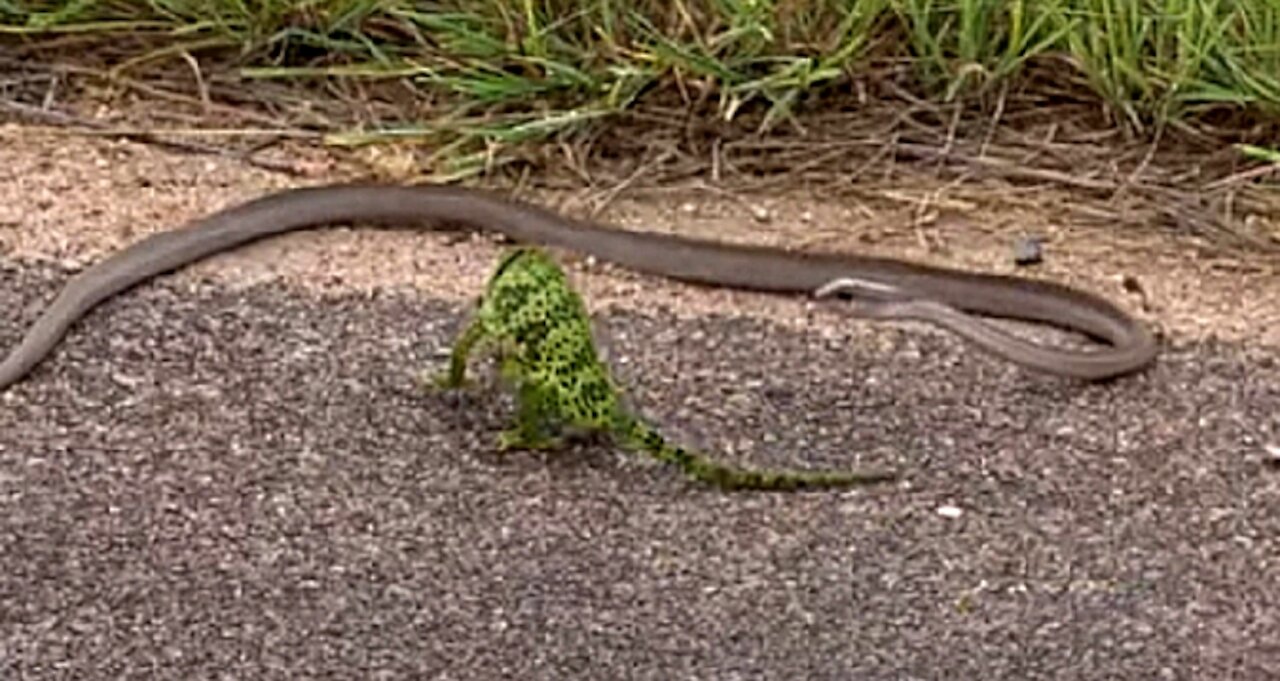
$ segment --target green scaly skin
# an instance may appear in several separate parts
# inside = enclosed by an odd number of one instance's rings
[[[564,444],[566,434],[606,434],[623,447],[680,467],[689,477],[727,489],[789,490],[840,487],[893,480],[897,475],[887,472],[820,472],[742,469],[719,464],[700,454],[667,442],[660,434],[627,411],[607,367],[598,356],[585,306],[556,262],[537,248],[515,248],[503,257],[491,278],[475,316],[454,345],[448,372],[435,382],[449,389],[465,384],[468,356],[481,348],[498,356],[502,378],[517,391],[517,424],[500,435],[500,449],[552,449]]]

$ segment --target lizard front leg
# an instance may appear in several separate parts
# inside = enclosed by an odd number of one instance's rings
[[[472,320],[458,337],[451,351],[450,356],[449,366],[446,372],[442,374],[436,374],[430,370],[423,371],[419,376],[420,383],[429,388],[455,389],[462,387],[466,382],[466,375],[468,359],[478,343],[485,339],[488,334],[487,329],[482,319],[477,318]]]
[[[546,450],[557,449],[563,446],[565,439],[557,433],[561,423],[553,396],[548,394],[540,383],[520,378],[522,368],[514,357],[503,360],[503,374],[507,379],[516,381],[517,416],[515,425],[499,434],[499,449],[506,451],[514,449],[533,450]]]

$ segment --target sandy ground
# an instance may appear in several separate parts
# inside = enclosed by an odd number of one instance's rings
[[[897,255],[1005,272],[1013,239],[1027,230],[1051,236],[1047,264],[1036,271],[1113,297],[1168,335],[1168,349],[1152,371],[1102,386],[1031,375],[972,352],[950,336],[917,326],[856,323],[800,302],[686,287],[618,272],[579,273],[614,361],[638,407],[672,435],[743,463],[821,467],[891,465],[909,472],[904,483],[841,493],[730,496],[688,484],[669,471],[596,445],[553,455],[495,456],[492,439],[508,412],[487,390],[445,397],[416,390],[414,372],[439,363],[497,252],[488,241],[375,230],[325,230],[287,237],[232,253],[107,302],[77,327],[51,359],[0,398],[0,661],[9,678],[367,678],[1262,679],[1279,667],[1280,479],[1265,452],[1280,441],[1278,274],[1270,263],[1194,254],[1170,237],[1071,228],[1033,210],[995,215],[944,201],[935,218],[913,223],[918,206],[895,212],[793,196],[736,200],[664,195],[620,200],[602,217],[621,226]],[[266,173],[124,143],[68,138],[10,126],[0,130],[0,347],[12,344],[71,272],[140,236],[285,184]],[[1123,275],[1140,281],[1146,304],[1120,286]],[[544,196],[571,212],[582,197]]]
[[[1003,200],[995,211],[978,202],[933,196],[887,211],[851,201],[835,203],[800,194],[754,197],[727,197],[688,190],[615,200],[598,218],[627,229],[669,231],[715,239],[892,256],[949,266],[1050,278],[1108,296],[1164,333],[1191,340],[1221,339],[1280,346],[1280,265],[1271,258],[1238,254],[1206,255],[1191,239],[1059,224],[1053,208],[1070,197],[1044,197],[1014,206]],[[150,233],[165,230],[218,209],[288,185],[280,176],[224,159],[190,157],[132,143],[62,136],[13,125],[0,129],[0,247],[12,257],[49,261],[79,269]],[[369,229],[330,229],[290,235],[239,250],[185,271],[181,276],[215,277],[231,286],[271,281],[323,292],[410,289],[458,301],[472,296],[482,285],[498,249],[487,239],[459,241],[458,236]],[[579,280],[594,307],[660,305],[695,315],[725,307],[778,320],[810,319],[805,303],[711,289],[691,297],[689,287],[615,271]],[[1015,268],[1011,256],[1017,238],[1029,234],[1048,239],[1046,263],[1033,269]],[[581,215],[584,195],[545,193],[525,198]],[[1123,287],[1125,277],[1137,282],[1141,294]],[[826,314],[825,323],[847,324],[849,320]]]

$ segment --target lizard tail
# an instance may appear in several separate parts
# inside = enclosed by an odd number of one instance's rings
[[[747,469],[721,464],[699,453],[670,443],[657,431],[635,418],[630,418],[618,432],[624,433],[626,442],[630,447],[647,453],[660,461],[678,466],[692,478],[731,490],[763,490],[782,491],[842,487],[891,481],[899,477],[891,471],[853,471],[829,472],[771,469]]]

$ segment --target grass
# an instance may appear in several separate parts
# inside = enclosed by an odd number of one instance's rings
[[[202,64],[230,64],[239,77],[255,80],[343,77],[359,79],[407,79],[425,94],[445,101],[443,115],[385,126],[374,132],[336,131],[331,143],[362,144],[389,138],[433,138],[455,152],[538,139],[625,111],[643,96],[668,96],[729,121],[749,110],[760,115],[759,126],[766,130],[847,91],[868,73],[907,74],[911,88],[932,100],[992,107],[1011,88],[1027,87],[1032,72],[1054,74],[1041,99],[1087,92],[1120,124],[1139,129],[1195,120],[1223,110],[1273,123],[1280,113],[1280,5],[1273,0],[965,0],[463,0],[431,3],[399,0],[0,0],[0,39],[25,43],[76,39],[76,44],[111,52],[113,75]]]

